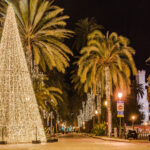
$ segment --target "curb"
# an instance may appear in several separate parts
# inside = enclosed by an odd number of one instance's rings
[[[106,141],[120,142],[123,142],[130,143],[130,140],[120,139],[109,138],[105,137],[107,138],[96,136],[90,136],[93,138],[100,139]]]
[[[83,134],[83,135],[94,138],[99,139],[106,141],[120,142],[129,143],[138,143],[136,144],[141,143],[149,143],[150,145],[150,141],[148,141],[144,140],[146,141],[134,140],[120,139],[111,138],[98,136],[87,134]]]

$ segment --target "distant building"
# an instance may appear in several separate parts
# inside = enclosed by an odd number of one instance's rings
[[[150,74],[147,79],[148,81],[148,93],[147,91],[148,95],[147,96],[149,103],[150,104]],[[149,106],[149,111],[150,109],[150,105]]]
[[[142,107],[140,111],[143,112],[145,117],[143,121],[143,125],[145,123],[149,123],[150,120],[149,115],[150,117],[149,108],[149,103],[147,97],[147,89],[148,83],[146,81],[146,71],[144,70],[140,70],[142,71],[138,71],[138,73],[136,77],[136,80],[138,84],[142,84],[143,86],[144,91],[143,91],[144,93],[143,98],[140,96],[137,97],[138,102],[141,106],[142,104]]]

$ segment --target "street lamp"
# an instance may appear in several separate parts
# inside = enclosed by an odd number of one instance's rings
[[[85,129],[85,122],[83,120],[83,129]]]
[[[98,125],[100,122],[100,115],[99,117],[100,113],[97,111],[99,110],[95,110],[95,115],[96,115],[98,120],[97,121]]]
[[[98,113],[97,109],[96,111],[95,109],[95,115],[99,114]]]
[[[136,118],[133,114],[133,116],[131,116],[132,124],[132,129],[134,129],[134,123]]]
[[[122,92],[119,92],[118,94],[118,98],[121,100],[123,95]]]
[[[149,124],[146,122],[143,124],[146,126]]]
[[[118,92],[118,99],[121,100],[122,100],[122,96],[123,96],[122,92]],[[119,137],[121,137],[121,125],[122,127],[121,122],[121,115],[120,118],[120,124],[119,133]]]
[[[106,100],[104,103],[104,104],[107,108],[108,103]]]
[[[146,130],[146,126],[149,124],[146,122],[145,121],[144,126],[145,132]]]

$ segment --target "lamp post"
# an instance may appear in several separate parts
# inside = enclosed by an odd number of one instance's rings
[[[83,121],[82,125],[83,123],[83,130],[85,130],[85,122]]]
[[[134,123],[136,118],[133,114],[133,116],[131,116],[132,122],[132,128],[134,131]]]
[[[144,129],[146,132],[146,127],[148,124],[146,121],[144,124]]]
[[[95,110],[95,115],[97,116],[98,120],[97,124],[98,123],[99,124],[100,123],[100,119],[99,115],[100,115],[98,111],[99,110]]]
[[[120,119],[119,132],[119,137],[121,137],[121,125],[122,127],[121,122],[121,116],[119,117]],[[121,102],[122,99],[122,95],[123,96],[122,92],[118,92],[118,98]]]

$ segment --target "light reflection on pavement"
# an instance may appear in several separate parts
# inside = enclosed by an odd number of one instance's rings
[[[59,138],[59,142],[46,144],[40,144],[36,145],[30,144],[8,145],[0,145],[0,150],[150,150],[150,143],[127,143],[121,142],[105,141],[98,139],[86,137],[74,135],[64,135],[66,136],[62,136]]]

